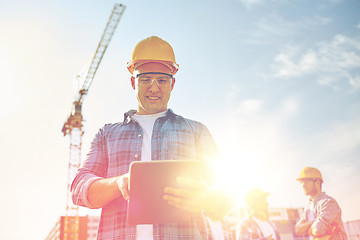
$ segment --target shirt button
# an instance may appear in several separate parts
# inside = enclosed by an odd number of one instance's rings
[[[139,134],[138,137],[141,137],[143,135]]]
[[[138,154],[135,154],[135,158],[138,158]]]

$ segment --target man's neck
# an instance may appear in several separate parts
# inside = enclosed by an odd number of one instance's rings
[[[145,110],[142,108],[138,107],[138,110],[136,111],[136,115],[155,115],[161,113],[167,112],[168,111],[167,107],[165,110],[161,111],[153,112],[149,112]]]
[[[323,191],[320,191],[315,194],[311,195],[310,196],[310,200],[312,201],[316,199],[322,192]]]

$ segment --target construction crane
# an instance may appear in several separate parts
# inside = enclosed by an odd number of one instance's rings
[[[92,83],[97,70],[106,50],[118,24],[125,9],[125,6],[121,4],[115,4],[112,11],[95,53],[93,57],[83,84],[76,97],[69,115],[62,129],[64,136],[69,135],[70,137],[70,149],[68,170],[67,197],[66,216],[64,226],[64,239],[78,239],[79,219],[79,207],[73,204],[71,199],[70,190],[71,184],[80,165],[81,161],[81,157],[82,137],[84,133],[83,128],[82,130],[83,125],[82,106],[84,98],[87,94]]]

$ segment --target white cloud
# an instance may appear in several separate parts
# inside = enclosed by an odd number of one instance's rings
[[[249,99],[242,101],[237,110],[244,115],[253,117],[262,110],[263,103],[261,100],[253,99]]]
[[[360,76],[357,76],[353,77],[349,75],[348,76],[350,86],[351,84],[354,88],[355,89],[360,89]]]
[[[280,16],[278,15],[272,14],[261,18],[260,19],[257,23],[257,26],[260,32],[263,32],[268,35],[273,35],[277,36],[282,35],[286,35],[293,31],[294,28],[298,28],[298,23],[288,21],[284,19]]]
[[[334,85],[337,81],[345,79],[350,86],[357,89],[359,88],[359,81],[357,76],[354,77],[354,72],[360,68],[360,39],[352,38],[341,35],[337,35],[329,42],[322,42],[317,45],[315,50],[310,48],[305,50],[292,46],[285,47],[274,59],[274,63],[271,67],[273,72],[272,76],[276,78],[285,78],[300,77],[311,74],[315,74],[319,84],[328,85]]]
[[[282,107],[282,112],[284,116],[291,116],[296,115],[299,110],[299,105],[300,105],[298,100],[294,98],[289,98],[284,101]]]
[[[239,85],[240,84],[231,83],[229,90],[228,94],[227,92],[227,97],[231,99],[237,97],[239,93],[240,88]]]
[[[243,5],[248,8],[254,5],[260,4],[262,1],[263,0],[240,0]]]
[[[317,135],[312,137],[312,146],[319,146],[316,150],[318,154],[318,159],[323,159],[336,160],[339,153],[347,153],[354,152],[359,150],[360,144],[360,127],[359,116],[354,116],[350,121],[344,122],[339,123],[333,126],[325,132],[320,133]]]
[[[315,18],[309,19],[307,20],[308,24],[317,25],[324,25],[328,24],[332,22],[332,19],[326,17],[318,16],[313,17]]]
[[[296,38],[296,36],[302,36],[303,31],[308,31],[313,28],[326,25],[332,22],[332,19],[325,17],[319,15],[310,17],[306,16],[301,18],[296,21],[289,21],[289,19],[285,19],[283,16],[275,14],[269,14],[259,18],[259,19],[256,23],[256,27],[242,34],[248,38],[242,40],[249,44],[257,44],[262,43],[271,44],[276,43],[278,44],[283,42],[290,38]],[[260,2],[258,2],[251,4],[250,3],[245,4],[245,6],[260,5]],[[276,2],[275,0],[272,2]]]
[[[294,47],[287,47],[284,52],[280,53],[276,56],[274,60],[276,64],[273,68],[275,72],[274,76],[280,78],[296,77],[314,70],[318,62],[318,54],[314,50],[310,49],[302,55],[298,57],[298,52],[299,50]]]
[[[337,4],[339,4],[343,2],[345,0],[330,0],[330,2]]]

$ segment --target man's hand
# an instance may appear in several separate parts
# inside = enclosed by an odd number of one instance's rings
[[[267,236],[267,239],[270,240],[275,240],[275,237],[274,239],[273,234],[269,234],[271,235]]]
[[[125,200],[129,200],[130,199],[129,190],[129,173],[122,175],[118,177],[116,181],[118,185],[118,187],[122,195]]]
[[[202,180],[180,177],[176,179],[180,187],[165,187],[163,199],[167,201],[171,205],[185,210],[193,213],[197,213],[203,211],[203,210],[211,215],[220,215],[213,218],[220,218],[226,213],[227,209],[226,202],[224,202],[225,198],[223,192],[218,189],[214,189],[210,188],[206,182]]]
[[[89,188],[88,196],[88,200],[92,206],[92,208],[101,208],[105,206],[110,202],[122,195],[125,200],[129,200],[129,173],[120,176],[104,179],[100,179],[92,183]]]
[[[188,178],[178,177],[176,180],[180,187],[177,188],[173,187],[164,187],[164,194],[163,199],[167,201],[170,205],[195,213],[200,212],[204,209],[205,205],[205,201],[208,196],[208,185],[204,181]]]
[[[311,231],[311,227],[314,221],[313,220],[311,221],[306,221],[305,219],[301,219],[295,226],[295,231],[296,235],[301,236],[303,236],[309,234],[309,231]]]

